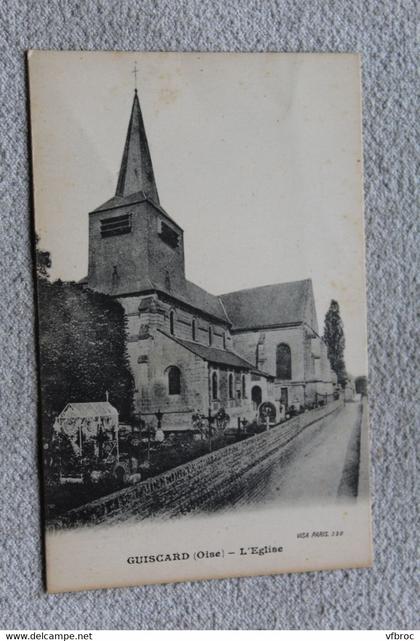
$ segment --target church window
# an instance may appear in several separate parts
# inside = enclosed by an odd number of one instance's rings
[[[292,377],[292,373],[291,352],[290,347],[286,344],[282,343],[277,345],[276,352],[276,377],[283,380],[290,380]]]
[[[245,375],[242,375],[242,397],[245,398],[246,398],[246,379]]]
[[[168,245],[173,248],[177,247],[179,243],[179,237],[178,233],[163,221],[159,221],[159,235],[162,241]]]
[[[197,337],[197,323],[195,317],[192,321],[192,340],[195,341],[196,341]]]
[[[224,331],[222,336],[223,344],[223,349],[226,349],[226,334]]]
[[[228,379],[228,388],[229,398],[232,399],[234,398],[234,378],[232,373],[230,373]]]
[[[181,392],[181,373],[178,367],[174,366],[168,367],[168,391],[169,395],[179,395]]]
[[[209,325],[208,330],[208,339],[209,345],[210,347],[213,343],[213,329],[211,325]]]
[[[131,232],[131,214],[127,214],[119,216],[105,219],[100,221],[100,228],[102,238],[118,235],[126,234]]]
[[[174,311],[171,310],[169,314],[169,321],[170,333],[171,335],[175,335],[175,315]]]
[[[212,392],[212,399],[217,401],[218,397],[218,378],[217,373],[215,370],[212,374],[211,382]]]

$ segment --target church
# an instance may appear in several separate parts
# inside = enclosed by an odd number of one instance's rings
[[[186,278],[184,255],[184,231],[161,206],[137,90],[135,91],[131,113],[115,195],[89,214],[89,250],[88,277],[82,281],[87,287],[117,298],[124,307],[128,322],[127,348],[135,383],[134,409],[147,420],[159,411],[163,413],[162,429],[170,431],[190,429],[193,413],[215,414],[222,408],[230,417],[232,426],[237,425],[237,418],[252,420],[258,416],[262,404],[269,401],[273,420],[280,417],[281,407],[307,408],[331,399],[336,387],[336,378],[330,367],[325,344],[319,335],[311,280],[274,284],[214,296]]]

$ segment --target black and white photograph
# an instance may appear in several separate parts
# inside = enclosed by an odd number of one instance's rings
[[[32,51],[28,54],[33,163],[43,490],[48,588],[51,592],[192,579],[366,566],[371,565],[367,358],[359,57],[354,54],[218,54],[67,52]]]

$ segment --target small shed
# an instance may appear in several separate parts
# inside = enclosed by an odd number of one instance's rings
[[[93,442],[97,451],[100,441],[106,439],[111,441],[118,440],[118,428],[119,422],[117,409],[111,405],[107,400],[103,402],[94,402],[68,403],[62,411],[57,417],[54,423],[54,431],[67,436],[72,444],[75,451],[78,455],[82,455],[84,442]]]

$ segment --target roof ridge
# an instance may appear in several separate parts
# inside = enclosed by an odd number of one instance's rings
[[[283,282],[272,283],[253,287],[245,288],[224,293],[225,294],[219,294],[218,297],[221,298],[228,295],[259,290],[266,288],[282,286],[301,283],[309,283],[313,280],[310,278],[305,278],[307,279],[302,279]]]

